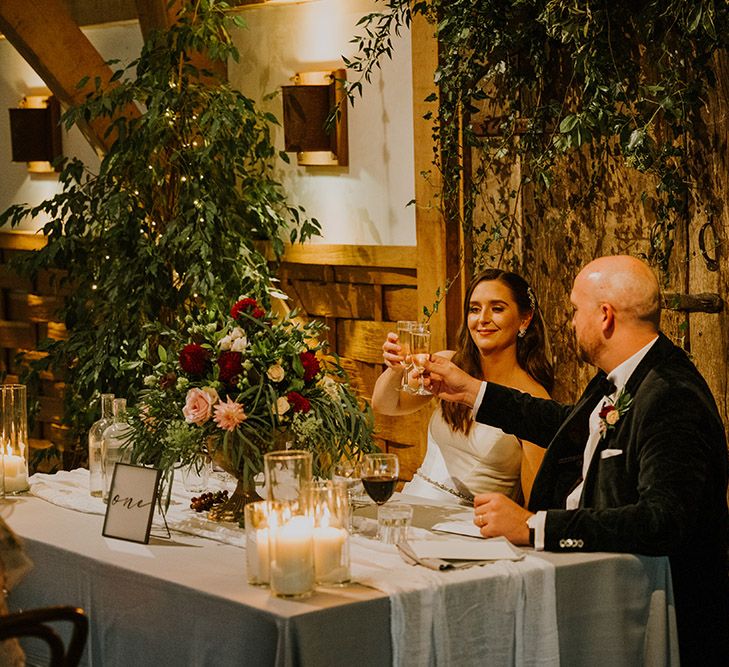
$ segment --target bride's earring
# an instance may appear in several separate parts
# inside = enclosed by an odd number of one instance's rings
[[[523,338],[525,335],[526,334],[526,330],[524,329],[520,329],[517,334],[519,338]]]

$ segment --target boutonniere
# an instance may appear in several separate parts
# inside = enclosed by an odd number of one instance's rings
[[[610,400],[602,407],[599,413],[600,422],[599,427],[601,438],[605,438],[609,430],[614,428],[631,407],[633,400],[632,396],[623,387],[616,397],[614,401],[610,402]]]

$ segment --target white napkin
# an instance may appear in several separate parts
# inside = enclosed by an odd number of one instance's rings
[[[411,539],[407,541],[418,558],[437,558],[449,560],[489,561],[502,560],[520,560],[524,558],[524,552],[514,546],[504,538],[479,539],[455,537],[434,536],[427,539]]]

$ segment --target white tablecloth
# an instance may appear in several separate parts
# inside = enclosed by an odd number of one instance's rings
[[[517,562],[500,561],[464,570],[440,572],[406,564],[393,545],[385,545],[370,537],[355,535],[351,541],[352,574],[354,582],[385,592],[390,596],[393,665],[482,665],[485,649],[492,665],[559,665],[559,646],[556,619],[554,569],[552,564],[531,556]],[[36,474],[30,480],[32,494],[61,507],[94,514],[105,514],[106,506],[102,500],[88,494],[88,470],[78,469],[52,475]],[[244,532],[237,527],[209,521],[189,508],[190,499],[195,494],[187,492],[175,481],[166,518],[170,530],[194,535],[245,548]],[[485,600],[499,601],[486,613],[474,612]],[[159,530],[165,523],[157,514],[152,525]],[[428,535],[428,531],[413,528],[412,532],[421,538]],[[212,480],[209,485],[213,491],[221,486],[220,480]],[[373,535],[375,522],[371,520],[369,534]],[[402,496],[416,504],[419,499]]]
[[[48,498],[54,505],[31,495],[0,505],[4,519],[25,540],[36,567],[10,598],[12,608],[74,603],[87,609],[92,620],[85,665],[121,666],[274,664],[279,665],[401,664],[582,665],[613,667],[643,664],[677,664],[676,636],[667,559],[639,557],[626,554],[553,554],[528,552],[523,561],[495,563],[469,570],[437,572],[404,564],[393,548],[358,535],[352,539],[352,568],[355,579],[373,589],[356,585],[337,589],[320,588],[307,600],[291,601],[272,598],[267,590],[246,585],[242,532],[237,528],[208,522],[190,511],[182,495],[167,518],[171,529],[185,531],[166,541],[154,537],[147,546],[101,537],[104,504],[87,494],[85,470],[31,478],[33,492]],[[432,517],[418,522],[418,512],[442,512],[442,507],[416,507],[415,525],[433,525]],[[189,535],[200,530],[216,541]],[[63,508],[69,503],[80,512]]]

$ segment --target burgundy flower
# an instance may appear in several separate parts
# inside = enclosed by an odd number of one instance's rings
[[[251,298],[243,298],[235,303],[231,308],[230,314],[233,319],[237,319],[241,312],[245,312],[249,314],[253,317],[259,319],[263,318],[265,315],[265,311],[261,308],[259,306],[256,300]]]
[[[309,350],[304,352],[300,353],[300,359],[304,368],[304,381],[309,382],[314,379],[320,370],[320,363],[315,354]]]
[[[310,401],[303,396],[297,392],[291,392],[288,393],[286,397],[294,412],[299,412],[306,413],[310,411],[311,407]]]
[[[225,351],[220,354],[217,361],[219,369],[219,380],[227,384],[233,384],[242,370],[242,356],[241,352]]]
[[[179,362],[183,371],[192,375],[202,375],[205,371],[210,355],[209,351],[204,348],[200,345],[196,343],[190,343],[183,348],[179,355]]]

